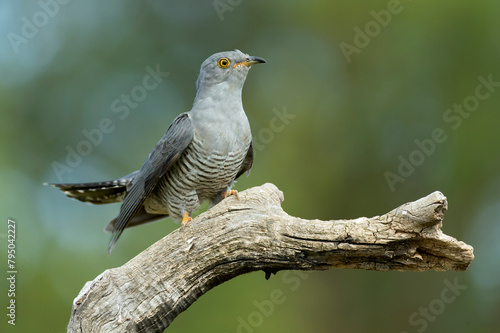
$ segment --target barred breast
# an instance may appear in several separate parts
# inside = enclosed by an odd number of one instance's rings
[[[190,145],[183,153],[176,164],[162,177],[152,194],[145,203],[146,212],[160,214],[168,214],[176,219],[181,219],[184,211],[192,212],[198,208],[203,201],[207,200],[214,202],[221,192],[228,190],[240,169],[249,147],[249,143],[245,148],[243,143],[238,144],[236,148],[228,152],[214,151],[207,151],[202,142],[195,137]]]

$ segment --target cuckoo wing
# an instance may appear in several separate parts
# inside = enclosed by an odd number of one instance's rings
[[[169,127],[163,137],[156,145],[151,152],[138,173],[131,183],[128,189],[119,213],[115,221],[110,243],[108,249],[109,254],[111,252],[124,229],[132,218],[140,211],[143,206],[144,202],[161,178],[178,159],[192,141],[194,133],[194,129],[188,113],[183,113],[177,117]]]
[[[250,144],[250,145],[245,158],[235,178],[236,179],[240,177],[243,173],[247,172],[249,174],[251,168],[253,163],[253,140]]]

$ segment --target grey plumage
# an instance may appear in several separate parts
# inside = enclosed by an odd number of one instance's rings
[[[250,170],[253,161],[252,137],[249,123],[242,105],[241,93],[250,66],[257,63],[265,63],[264,59],[247,55],[238,50],[216,53],[203,62],[197,82],[197,93],[191,110],[181,114],[175,119],[159,142],[153,149],[139,171],[113,181],[77,184],[51,184],[63,190],[66,195],[79,200],[96,204],[123,201],[119,215],[109,223],[105,230],[113,231],[109,247],[110,253],[124,228],[149,222],[169,216],[178,219],[190,215],[206,199],[213,205],[221,200],[225,192],[229,190],[237,177]]]

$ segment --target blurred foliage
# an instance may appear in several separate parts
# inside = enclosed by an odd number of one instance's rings
[[[109,235],[100,231],[117,212],[120,206],[90,206],[65,198],[61,192],[40,185],[46,181],[59,181],[52,163],[65,163],[68,147],[73,150],[106,117],[114,127],[75,167],[61,176],[64,182],[94,181],[117,178],[138,168],[176,115],[189,109],[195,94],[195,83],[201,62],[213,52],[236,49],[265,58],[269,63],[252,68],[242,96],[255,138],[260,142],[251,176],[236,183],[237,190],[272,182],[285,192],[284,210],[300,217],[328,219],[377,215],[438,189],[450,199],[443,231],[474,246],[476,259],[466,273],[442,272],[406,273],[332,270],[296,276],[282,271],[268,281],[260,271],[227,282],[207,294],[176,319],[167,332],[493,332],[499,327],[500,295],[500,163],[498,125],[500,121],[500,90],[498,86],[455,129],[442,118],[446,111],[475,93],[479,76],[500,82],[499,1],[490,1],[352,1],[138,1],[0,1],[0,70],[1,150],[0,165],[3,219],[12,218],[17,222],[17,327],[8,326],[2,313],[1,332],[64,332],[69,318],[72,301],[84,284],[108,268],[119,266],[179,225],[167,220],[125,232],[112,256],[105,255]],[[418,148],[415,141],[428,139],[435,128],[442,128],[447,138],[392,190],[384,175],[389,171],[397,174],[401,156],[405,160]],[[142,84],[148,66],[170,73],[123,117],[113,111],[113,102]],[[467,288],[443,309],[438,307],[442,291],[455,279]],[[257,304],[269,299],[272,290],[281,290],[283,297],[268,316],[258,312]],[[270,131],[271,120],[280,111],[294,116],[280,130]],[[363,45],[347,58],[341,50],[342,42],[355,46]],[[411,314],[434,305],[432,320]],[[2,307],[7,306],[6,280],[2,278]],[[6,244],[3,236],[1,261],[6,262]],[[357,34],[369,32],[368,41]],[[242,320],[254,326],[240,327]]]

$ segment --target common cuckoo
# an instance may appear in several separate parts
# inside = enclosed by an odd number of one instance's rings
[[[250,126],[242,105],[242,89],[251,65],[267,62],[259,57],[250,56],[238,50],[213,54],[203,62],[196,84],[197,92],[192,109],[176,117],[163,136],[153,149],[139,170],[116,180],[90,183],[50,184],[60,189],[69,197],[94,204],[114,203],[123,201],[118,216],[109,222],[105,229],[112,232],[108,250],[109,254],[125,228],[150,222],[170,216],[176,219],[182,219],[182,227],[191,220],[191,213],[199,207],[202,202],[208,200],[212,206],[229,195],[238,195],[231,188],[236,178],[251,169],[253,159],[252,136]]]

